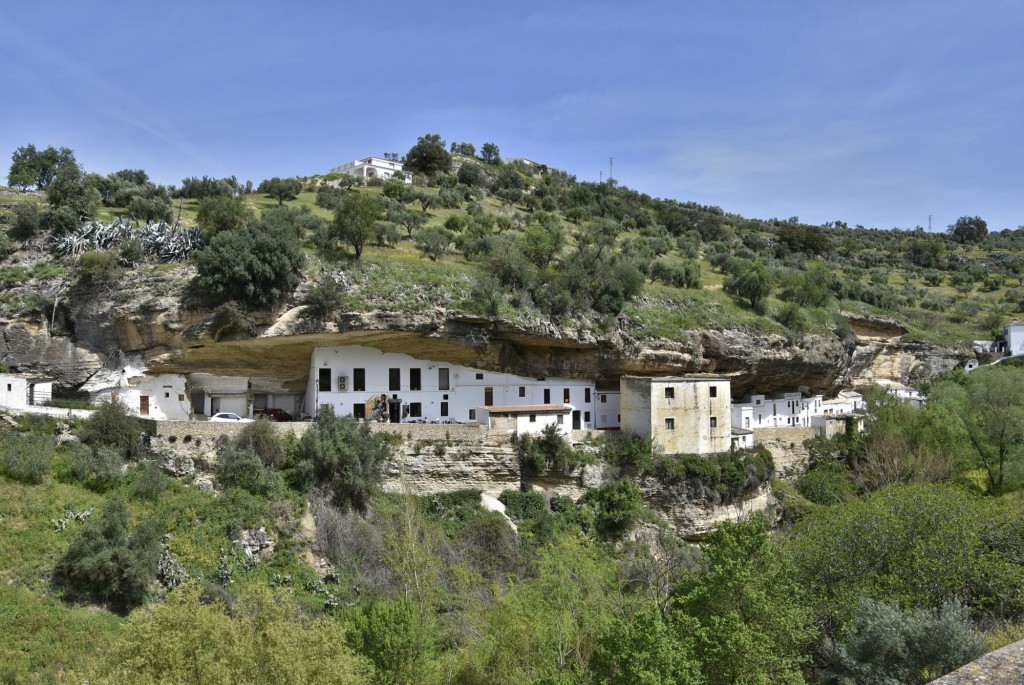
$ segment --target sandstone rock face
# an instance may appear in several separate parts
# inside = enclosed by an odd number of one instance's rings
[[[769,484],[765,484],[754,493],[727,504],[718,504],[680,492],[677,488],[667,487],[649,479],[641,485],[646,504],[656,513],[661,514],[680,537],[696,541],[714,531],[719,524],[725,521],[734,522],[744,520],[756,513],[770,513],[775,503]]]

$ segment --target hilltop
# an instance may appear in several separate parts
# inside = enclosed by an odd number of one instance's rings
[[[141,352],[155,367],[171,370],[216,370],[254,345],[288,365],[301,358],[314,338],[377,330],[376,343],[395,350],[430,344],[455,360],[525,373],[586,374],[612,384],[624,372],[714,371],[739,374],[738,392],[807,385],[824,391],[885,376],[906,384],[962,362],[971,342],[1022,314],[1023,232],[943,234],[802,223],[797,219],[752,219],[690,202],[654,198],[613,183],[585,183],[542,163],[471,157],[462,143],[434,166],[413,166],[413,184],[328,174],[242,185],[234,179],[184,179],[180,188],[154,186],[142,170],[80,175],[84,195],[93,199],[75,208],[102,224],[124,221],[121,238],[110,238],[102,247],[79,236],[52,185],[43,192],[0,191],[1,220],[7,225],[0,276],[7,288],[0,301],[5,333],[0,351],[7,365],[51,374],[73,387],[117,352]],[[269,282],[228,263],[250,249],[239,231],[247,225],[294,238],[295,274],[274,274]],[[139,249],[137,232],[149,220],[197,229],[176,263]],[[202,253],[237,240],[208,262],[204,276]]]

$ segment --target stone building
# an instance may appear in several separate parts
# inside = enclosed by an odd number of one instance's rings
[[[622,430],[652,440],[654,447],[664,454],[708,454],[729,451],[732,440],[730,381],[725,377],[708,376],[648,377],[623,376],[620,381]]]

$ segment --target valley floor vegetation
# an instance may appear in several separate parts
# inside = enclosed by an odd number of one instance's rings
[[[427,496],[384,494],[380,489],[393,438],[325,410],[301,439],[283,438],[268,421],[256,421],[219,449],[214,492],[200,488],[194,477],[169,478],[149,459],[141,426],[115,401],[70,428],[51,419],[26,417],[0,435],[0,675],[5,682],[528,683],[922,683],[1024,635],[1024,467],[1018,434],[1024,427],[1019,400],[985,403],[985,389],[1020,383],[1022,370],[996,368],[935,381],[927,407],[913,410],[887,396],[874,397],[867,431],[811,441],[812,463],[791,481],[772,482],[781,508],[743,523],[723,525],[697,546],[678,539],[644,506],[643,489],[654,482],[732,497],[765,483],[772,471],[770,454],[754,450],[696,464],[693,457],[655,454],[648,442],[620,435],[572,448],[552,433],[515,442],[524,473],[566,473],[584,463],[604,462],[610,478],[580,499],[511,490],[501,495],[508,516],[482,509],[478,490]]]

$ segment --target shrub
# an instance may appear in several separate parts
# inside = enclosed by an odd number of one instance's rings
[[[316,419],[298,443],[295,454],[296,463],[291,466],[293,482],[302,487],[317,483],[325,486],[332,495],[334,503],[343,509],[352,508],[363,513],[367,508],[372,494],[378,490],[383,478],[383,464],[392,456],[388,437],[371,431],[369,425],[358,423],[353,417],[336,417],[330,405],[322,405]]]
[[[315,317],[322,318],[327,316],[341,307],[344,301],[345,287],[332,277],[321,276],[308,291],[305,302],[308,308],[308,313]]]
[[[592,505],[595,510],[595,524],[596,530],[604,539],[617,540],[631,528],[641,516],[644,510],[642,494],[638,486],[630,479],[626,478],[603,485],[599,488],[588,491],[579,502]]]
[[[54,447],[52,438],[44,434],[32,433],[24,435],[4,432],[0,434],[0,466],[6,476],[15,480],[31,484],[41,484],[49,472],[54,454]]]
[[[655,460],[650,473],[663,484],[669,486],[684,486],[695,496],[708,498],[720,503],[727,503],[755,491],[770,479],[774,471],[774,464],[770,452],[762,446],[748,451],[733,451],[719,455],[686,455],[664,456]]]
[[[270,497],[284,490],[284,482],[279,472],[265,465],[258,454],[250,447],[240,447],[232,444],[224,453],[217,470],[217,478],[224,487],[238,487],[254,495]]]
[[[814,503],[826,505],[833,505],[847,500],[854,496],[855,489],[849,477],[847,469],[837,461],[825,461],[813,466],[797,478],[795,485],[800,494]]]
[[[549,470],[563,472],[573,469],[585,461],[563,438],[555,424],[545,427],[541,434],[536,437],[528,434],[523,436],[513,435],[513,445],[517,450],[520,466],[524,473],[532,475],[537,475]]]
[[[262,307],[276,303],[293,291],[299,281],[304,260],[297,237],[291,232],[269,230],[260,223],[250,227],[218,234],[211,241],[208,247],[196,254],[197,277],[196,282],[200,289],[223,301],[234,300],[251,307]]]
[[[600,449],[600,458],[605,461],[621,469],[625,469],[637,474],[642,474],[649,470],[653,462],[653,449],[651,440],[625,433],[617,432],[606,435]]]
[[[790,331],[794,336],[802,336],[806,334],[810,326],[810,322],[806,312],[800,305],[790,302],[782,306],[775,316],[776,320]]]
[[[863,600],[853,620],[840,641],[827,640],[824,652],[825,667],[822,680],[825,685],[855,685],[861,683],[924,683],[958,668],[986,652],[986,641],[974,630],[966,608],[956,602],[947,602],[936,610],[923,609],[904,611],[895,603]]]
[[[117,450],[105,445],[100,445],[94,448],[79,444],[69,448],[69,460],[72,472],[75,478],[93,488],[101,491],[107,489],[115,484],[121,479],[124,460],[121,454]]]
[[[169,484],[169,479],[155,464],[145,463],[137,470],[131,491],[134,497],[154,501],[166,490]]]
[[[499,501],[506,506],[506,514],[515,521],[527,521],[541,518],[547,514],[547,507],[543,494],[536,492],[524,492],[512,490],[505,490],[499,496]]]
[[[23,241],[31,239],[39,232],[41,227],[42,218],[37,203],[19,203],[14,210],[14,217],[10,232],[11,237]]]
[[[138,457],[141,452],[143,431],[141,423],[138,419],[130,415],[126,406],[116,398],[104,403],[79,427],[78,435],[82,442],[96,449],[104,446],[112,448],[125,458],[132,459]]]
[[[279,468],[284,465],[286,457],[286,450],[282,439],[271,421],[262,419],[245,425],[232,442],[235,449],[248,449],[253,451],[265,466]]]
[[[115,280],[119,272],[118,256],[115,252],[101,251],[90,251],[81,254],[79,258],[80,274],[83,282],[90,283],[103,283]]]
[[[89,519],[57,565],[56,571],[75,589],[110,605],[113,610],[125,613],[142,603],[149,583],[155,579],[160,551],[159,541],[160,533],[155,525],[147,523],[131,528],[126,507],[120,497],[112,497],[104,506],[100,514]]]

